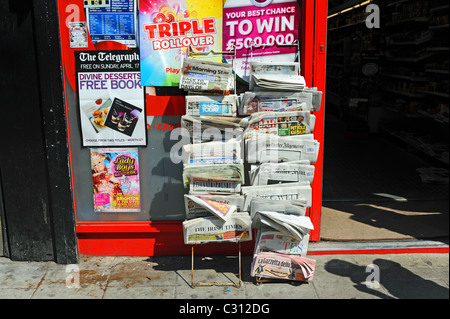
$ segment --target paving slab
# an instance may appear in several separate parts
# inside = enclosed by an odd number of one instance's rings
[[[242,256],[241,265],[241,288],[216,285],[191,287],[192,261],[191,256],[139,257],[108,257],[80,256],[78,265],[63,265],[50,262],[16,262],[0,256],[0,299],[138,299],[219,300],[262,301],[299,299],[449,299],[449,263],[448,254],[422,254],[318,255],[309,257],[317,261],[313,282],[305,283],[289,281],[270,281],[258,285],[255,278],[250,276],[251,256]],[[194,282],[211,282],[228,283],[239,282],[238,261],[234,256],[195,256],[194,261]]]
[[[116,286],[108,286],[108,287],[103,296],[103,299],[175,299],[176,293],[176,286],[152,286],[151,288],[147,286],[134,286],[130,287]]]

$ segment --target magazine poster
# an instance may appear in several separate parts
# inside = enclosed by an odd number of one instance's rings
[[[104,41],[115,41],[132,48],[137,48],[136,27],[137,25],[136,0],[120,0],[98,1],[88,1],[84,0],[84,5],[86,12],[87,20],[91,37],[94,44]]]
[[[82,137],[83,146],[92,147],[111,146],[145,146],[147,142],[146,127],[144,111],[144,91],[140,83],[139,56],[137,50],[116,50],[112,51],[75,51],[77,87]]]
[[[297,1],[285,0],[226,0],[223,10],[223,50],[230,50],[236,47],[236,55],[235,68],[237,76],[249,83],[250,73],[250,66],[251,62],[293,62],[298,58],[298,46],[292,45],[297,39],[300,44],[299,31],[301,16],[301,10]]]
[[[182,60],[186,55],[188,46],[194,52],[207,53],[213,50],[217,52],[222,51],[222,22],[223,0],[208,0],[207,3],[201,1],[187,0],[139,0],[139,42],[141,61],[142,86],[179,86],[182,66]],[[207,59],[213,62],[222,62],[222,55],[210,55]]]
[[[140,196],[139,173],[138,152],[138,148],[117,148],[113,149],[103,148],[92,148],[90,152],[93,189],[94,208],[94,212],[140,212]]]

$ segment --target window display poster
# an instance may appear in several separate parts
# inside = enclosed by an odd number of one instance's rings
[[[139,175],[138,148],[111,149],[103,148],[93,148],[90,152],[93,188],[94,212],[140,212],[140,196]]]
[[[119,42],[131,48],[136,48],[136,16],[136,0],[110,0],[106,1],[84,1],[84,5],[86,9],[89,31],[92,40],[94,44],[103,41],[114,41]]]
[[[250,70],[250,64],[252,61],[261,62],[294,62],[299,48],[295,45],[291,46],[297,39],[300,44],[299,31],[301,16],[300,8],[297,1],[285,0],[226,0],[223,10],[223,50],[229,50],[236,46],[236,74],[245,81],[249,82]]]
[[[93,147],[110,146],[145,146],[147,142],[145,117],[144,112],[145,105],[144,98],[144,91],[140,83],[139,55],[137,50],[115,50],[111,51],[75,51],[75,64],[77,83],[77,88],[83,146]]]
[[[182,59],[186,54],[187,48],[191,47],[192,51],[199,52],[222,51],[222,22],[223,0],[209,0],[205,2],[194,0],[139,0],[139,43],[141,58],[141,86],[179,86],[182,66]],[[209,55],[208,60],[218,63],[222,61],[221,55]]]
[[[88,46],[88,33],[87,29],[86,22],[70,22],[68,23],[69,27],[70,47],[71,48],[87,48]]]

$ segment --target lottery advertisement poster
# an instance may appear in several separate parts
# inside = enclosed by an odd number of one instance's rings
[[[248,83],[250,74],[250,64],[252,61],[259,62],[290,62],[299,61],[298,52],[298,47],[294,45],[294,41],[299,40],[299,29],[301,17],[301,11],[297,1],[287,0],[226,0],[223,9],[223,50],[227,51],[235,47],[236,49],[236,64],[235,69],[238,76]]]
[[[217,52],[222,51],[222,22],[223,0],[210,0],[206,1],[196,0],[139,0],[139,39],[141,62],[141,86],[179,86],[182,66],[182,59],[186,56],[187,48],[191,47],[193,52],[209,52],[213,50]],[[221,62],[221,55],[208,57],[210,61]]]

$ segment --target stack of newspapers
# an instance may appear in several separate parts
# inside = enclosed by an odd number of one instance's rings
[[[244,196],[243,210],[249,211],[252,221],[252,228],[257,230],[251,273],[253,277],[307,281],[313,280],[315,261],[306,257],[309,239],[309,233],[314,227],[307,213],[312,204],[312,191],[311,184],[314,179],[315,168],[313,164],[317,161],[320,143],[314,139],[315,117],[313,112],[320,109],[322,93],[314,89],[307,88],[303,79],[299,74],[299,63],[251,63],[251,73],[250,90],[240,95],[238,108],[239,114],[247,117],[247,125],[243,133],[245,162],[249,168],[249,185],[243,186],[241,191]]]
[[[186,98],[186,115],[181,117],[181,126],[189,135],[189,142],[182,147],[183,173],[184,186],[188,193],[184,195],[186,219],[183,223],[184,243],[191,244],[246,241],[256,234],[253,260],[251,268],[251,275],[258,278],[272,278],[305,281],[311,281],[314,275],[315,261],[306,257],[308,249],[309,234],[314,227],[308,213],[312,203],[312,187],[320,144],[314,137],[316,118],[313,111],[320,110],[322,95],[316,88],[308,88],[300,75],[298,63],[252,63],[249,90],[237,96],[229,65],[186,58],[184,62],[180,87],[188,91]]]
[[[258,278],[281,279],[304,281],[311,281],[314,275],[315,261],[306,257],[309,239],[309,233],[314,227],[309,216],[307,216],[307,210],[311,206],[312,194],[311,185],[314,175],[314,167],[307,160],[278,163],[264,163],[255,166],[250,172],[251,186],[246,186],[242,188],[244,199],[243,209],[249,209],[252,222],[252,228],[257,229],[253,260],[251,268],[251,275]]]
[[[255,112],[274,111],[319,111],[322,98],[322,92],[313,87],[311,88],[307,87],[304,79],[300,74],[300,68],[299,63],[293,62],[252,62],[250,68],[250,74],[249,91],[239,94],[239,115],[248,115]]]
[[[251,62],[250,71],[249,90],[263,90],[296,91],[300,91],[304,89],[305,85],[305,80],[300,74],[300,67],[299,63],[292,62]]]
[[[234,90],[234,75],[230,64],[204,61],[187,58],[184,60],[180,88],[188,91],[186,98],[186,115],[181,118],[181,125],[189,135],[189,143],[184,145],[182,149],[183,173],[184,186],[189,193],[184,195],[186,219],[183,223],[184,244],[196,244],[226,242],[234,242],[252,240],[252,223],[249,213],[243,210],[244,202],[244,196],[240,193],[245,181],[244,168],[244,158],[242,142],[247,120],[237,117],[237,98],[235,94],[231,94]]]
[[[184,115],[181,119],[181,126],[188,134],[193,143],[198,143],[212,141],[222,141],[224,142],[234,138],[242,142],[245,128],[249,122],[247,118],[212,116],[196,116]]]
[[[292,90],[279,90],[276,86],[269,88],[258,86],[256,81],[251,80],[249,88],[253,90],[240,95],[239,102],[239,114],[248,116],[248,122],[244,134],[245,151],[246,161],[250,163],[279,162],[286,162],[306,160],[313,164],[317,159],[320,145],[318,141],[314,139],[313,131],[314,131],[316,118],[312,111],[320,110],[322,92],[307,87],[297,88],[296,82],[292,83]],[[283,78],[288,88],[291,78],[302,78],[299,74],[299,63],[291,62],[275,62],[269,63],[251,62],[251,79],[258,75],[274,76]]]
[[[277,200],[263,200],[259,199],[254,201],[252,206],[253,222],[253,227],[259,227],[256,237],[253,259],[251,266],[251,276],[259,278],[282,279],[300,281],[312,281],[315,269],[315,260],[306,257],[309,239],[309,231],[314,228],[310,219],[305,215],[305,209],[301,201]]]
[[[185,58],[183,62],[183,67],[179,87],[189,92],[186,98],[186,115],[197,116],[236,116],[237,112],[237,95],[233,93],[235,89],[234,73],[231,64],[205,61],[189,58]]]

